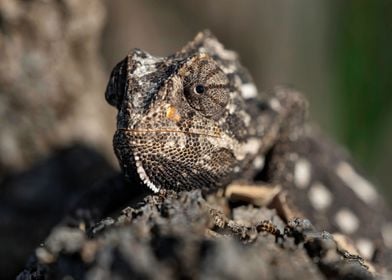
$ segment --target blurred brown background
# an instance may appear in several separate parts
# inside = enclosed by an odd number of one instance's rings
[[[279,84],[291,85],[303,92],[310,101],[310,119],[347,148],[369,177],[392,202],[391,177],[389,169],[392,164],[392,51],[392,1],[370,1],[254,0],[238,1],[230,0],[146,1],[116,0],[76,0],[44,1],[0,0],[0,241],[3,245],[0,252],[0,269],[6,277],[20,270],[27,256],[64,212],[66,202],[78,192],[118,169],[112,151],[111,142],[115,121],[115,110],[104,102],[104,92],[111,68],[134,47],[142,48],[155,55],[168,55],[179,49],[199,31],[208,28],[229,48],[238,52],[244,65],[249,68],[260,90],[268,90]],[[39,230],[26,232],[26,228],[37,228],[37,221]]]
[[[392,164],[392,51],[392,1],[313,1],[309,0],[291,1],[286,0],[208,1],[204,0],[184,1],[168,1],[161,3],[154,1],[134,1],[118,0],[108,7],[108,21],[105,27],[102,48],[107,71],[131,48],[137,46],[157,55],[167,55],[178,49],[198,31],[208,27],[223,42],[225,46],[238,52],[244,64],[249,68],[260,90],[267,90],[277,84],[286,84],[291,85],[303,92],[310,101],[311,119],[317,123],[334,138],[348,148],[370,177],[391,196],[390,185],[391,177],[389,169]]]

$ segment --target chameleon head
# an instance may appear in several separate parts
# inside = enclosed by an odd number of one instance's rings
[[[134,50],[114,68],[106,92],[106,100],[118,109],[117,128],[114,138],[114,148],[124,174],[129,177],[136,177],[154,191],[161,189],[185,190],[196,188],[205,188],[209,189],[226,184],[241,170],[250,153],[257,153],[246,148],[252,130],[251,123],[241,91],[241,87],[249,78],[239,64],[235,54],[223,49],[222,45],[209,33],[200,33],[195,39],[176,54],[164,58],[154,57],[138,49]]]

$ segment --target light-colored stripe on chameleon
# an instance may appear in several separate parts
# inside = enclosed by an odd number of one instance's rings
[[[294,182],[297,187],[301,189],[305,189],[309,185],[311,174],[311,166],[308,160],[301,158],[296,161],[294,169]]]
[[[317,183],[312,184],[308,193],[308,196],[311,203],[314,209],[319,210],[324,210],[328,208],[331,204],[333,200],[332,194],[324,185],[319,182],[315,182]]]
[[[261,170],[264,166],[265,162],[265,157],[260,155],[255,158],[253,162],[253,167],[254,165],[255,169]]]
[[[270,103],[270,107],[274,110],[278,112],[282,109],[281,105],[278,99],[274,98],[273,98],[268,102]]]
[[[392,224],[391,222],[387,222],[389,223],[384,224],[381,229],[382,236],[384,241],[384,243],[388,248],[392,249]]]
[[[355,171],[347,162],[342,162],[338,164],[336,169],[336,173],[345,184],[363,201],[368,204],[373,204],[377,203],[378,195],[375,189],[371,183],[362,177],[358,175]]]
[[[357,240],[356,245],[358,249],[361,256],[368,260],[372,258],[375,250],[375,247],[373,243],[370,239],[365,238],[361,238]]]
[[[246,83],[248,84],[243,84],[241,87],[242,96],[244,99],[248,99],[257,97],[257,93],[258,95],[257,89],[255,85],[251,83]]]
[[[335,221],[343,233],[347,234],[351,234],[355,232],[358,229],[359,225],[359,220],[355,214],[350,210],[347,208],[341,208],[337,213],[335,216]]]

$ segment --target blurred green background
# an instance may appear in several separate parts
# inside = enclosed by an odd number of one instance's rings
[[[232,0],[140,1],[116,0],[108,3],[108,16],[104,34],[102,48],[108,73],[113,65],[125,55],[130,48],[137,47],[145,49],[156,55],[167,55],[177,50],[200,30],[208,28],[223,42],[225,46],[238,52],[245,66],[249,68],[260,90],[267,90],[278,84],[288,84],[305,93],[310,102],[310,118],[333,138],[347,148],[363,170],[379,188],[391,198],[392,192],[390,187],[392,175],[388,168],[392,165],[392,31],[392,1],[358,1],[266,0],[262,1],[256,0],[236,1]]]

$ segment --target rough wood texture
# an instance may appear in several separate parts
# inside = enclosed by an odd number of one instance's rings
[[[308,220],[295,219],[287,223],[278,216],[275,208],[258,207],[248,204],[230,203],[228,199],[218,194],[203,196],[200,191],[168,193],[163,196],[148,195],[133,207],[125,208],[120,215],[104,219],[89,229],[85,220],[77,225],[69,220],[54,228],[45,242],[45,246],[37,248],[35,256],[24,271],[20,274],[18,279],[61,279],[68,275],[76,279],[127,279],[131,276],[135,279],[315,279],[374,279],[374,275],[368,271],[368,267],[361,258],[338,247],[331,234],[317,231]],[[277,227],[273,230],[260,221],[271,220]]]
[[[102,1],[24,1],[2,0],[0,4],[0,114],[1,123],[0,144],[0,178],[11,171],[22,170],[48,155],[55,149],[76,141],[82,141],[99,146],[102,151],[109,151],[111,137],[103,132],[113,127],[106,117],[110,111],[100,96],[106,80],[98,50],[100,37],[105,17],[105,12]]]

